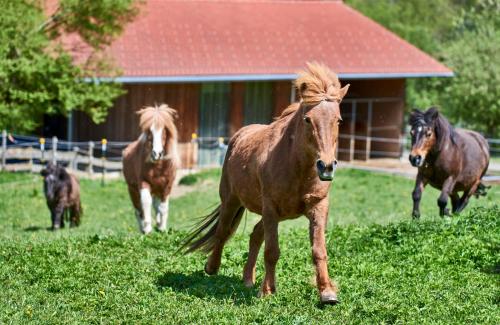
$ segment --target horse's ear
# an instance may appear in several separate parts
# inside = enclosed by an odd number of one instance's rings
[[[41,175],[45,177],[46,175],[47,177],[48,173],[47,169],[42,169],[40,172]]]
[[[307,89],[307,83],[303,82],[297,87],[299,91],[299,97],[302,98],[303,98],[303,94]]]
[[[344,98],[344,97],[347,93],[348,90],[350,86],[350,84],[347,84],[347,85],[340,89],[339,93],[340,97],[340,99]]]
[[[429,119],[432,121],[433,121],[437,119],[439,115],[439,112],[437,108],[436,107],[432,107],[428,109],[425,114],[426,115],[431,118]]]

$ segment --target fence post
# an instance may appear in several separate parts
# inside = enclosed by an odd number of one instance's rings
[[[73,147],[74,155],[73,159],[71,163],[71,167],[73,171],[77,171],[78,167],[78,163],[77,162],[79,147]]]
[[[93,176],[93,172],[94,156],[94,147],[95,145],[93,141],[89,141],[88,158],[89,159],[88,170],[89,176]]]
[[[104,186],[105,180],[106,167],[105,165],[106,159],[107,143],[107,139],[103,138],[101,141],[102,147],[101,146],[102,156],[101,155],[102,163],[102,176],[101,185]]]
[[[58,140],[56,136],[53,136],[52,139],[52,162],[53,164],[57,164],[57,146]]]
[[[33,167],[34,153],[33,146],[30,145],[29,148],[30,158],[29,160],[30,172],[33,172]]]
[[[2,153],[1,158],[2,170],[6,170],[6,160],[7,142],[7,134],[6,130],[3,130],[2,133]]]

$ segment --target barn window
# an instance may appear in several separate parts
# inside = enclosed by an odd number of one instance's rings
[[[223,155],[219,147],[218,137],[228,137],[228,125],[230,90],[230,83],[224,82],[218,83],[203,83],[201,87],[201,91],[199,113],[199,126],[198,130],[200,138],[199,137],[198,164],[201,166],[207,166],[218,165],[222,163]]]
[[[203,83],[201,89],[199,124],[199,137],[226,137],[228,134],[228,116],[230,92],[230,83],[222,82],[224,83]]]
[[[267,124],[271,122],[272,116],[272,82],[247,82],[245,88],[244,115],[243,121],[244,125],[255,124]]]

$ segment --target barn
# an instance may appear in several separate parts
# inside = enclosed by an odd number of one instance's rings
[[[268,123],[297,98],[291,82],[307,61],[318,61],[326,64],[339,74],[342,84],[351,84],[348,95],[340,106],[343,119],[338,158],[346,160],[382,157],[399,157],[401,149],[399,141],[404,129],[405,83],[408,78],[449,77],[453,72],[428,55],[340,1],[296,1],[250,0],[188,1],[148,0],[143,6],[140,15],[107,50],[123,73],[117,80],[122,83],[127,93],[117,100],[105,123],[96,126],[83,114],[75,113],[67,121],[66,138],[71,141],[98,140],[102,137],[112,141],[130,141],[136,139],[139,133],[137,116],[133,112],[146,105],[165,103],[177,110],[181,153],[185,165],[195,162],[202,166],[216,163],[219,157],[210,153],[218,146],[218,138],[226,139],[242,126],[254,123]],[[193,157],[192,143],[193,133],[197,136],[197,150]]]

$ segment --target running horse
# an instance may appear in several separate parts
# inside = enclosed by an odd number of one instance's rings
[[[174,123],[175,110],[164,104],[159,106],[146,107],[138,111],[140,118],[139,122],[142,133],[137,140],[128,145],[123,152],[123,171],[140,229],[145,234],[152,232],[152,203],[155,207],[158,231],[166,231],[169,206],[169,197],[174,181],[178,164],[177,141],[177,130]]]
[[[456,129],[440,114],[436,108],[432,107],[425,111],[415,110],[411,113],[409,121],[411,128],[412,147],[409,159],[412,165],[418,168],[415,187],[412,194],[413,200],[413,218],[420,218],[419,204],[424,187],[428,184],[442,191],[437,201],[440,216],[448,215],[450,211],[446,208],[448,201],[451,197],[452,213],[459,213],[466,207],[471,196],[475,194],[478,196],[486,194],[486,187],[481,183],[481,179],[488,169],[489,161],[489,149],[487,141],[478,132],[462,129]],[[463,196],[458,195],[463,190]]]
[[[342,89],[337,76],[325,66],[317,63],[308,63],[305,71],[301,72],[295,82],[301,102],[292,104],[270,125],[251,125],[241,128],[230,140],[224,162],[219,190],[221,202],[215,210],[201,220],[185,240],[181,248],[187,253],[199,250],[210,253],[204,271],[211,276],[219,270],[224,245],[236,230],[246,208],[262,216],[261,220],[256,224],[250,237],[248,258],[243,273],[243,281],[248,288],[255,284],[255,265],[261,245],[265,241],[264,257],[265,275],[259,294],[265,296],[276,292],[275,271],[280,252],[278,240],[278,222],[304,215],[309,219],[309,230],[313,261],[315,266],[317,285],[322,303],[337,303],[337,290],[330,280],[327,267],[327,252],[325,242],[325,229],[327,224],[329,201],[328,194],[337,164],[336,150],[341,118],[339,104],[347,92],[349,84]]]

